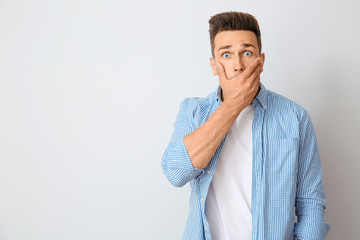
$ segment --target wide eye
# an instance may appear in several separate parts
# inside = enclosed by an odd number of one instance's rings
[[[251,56],[253,54],[249,51],[245,51],[247,52],[244,52],[244,56]]]
[[[231,57],[229,56],[231,55],[227,52],[226,52],[222,54],[222,57],[227,58]]]

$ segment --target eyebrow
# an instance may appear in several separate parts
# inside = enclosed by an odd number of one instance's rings
[[[240,45],[244,48],[251,47],[255,48],[255,46],[251,44],[243,43],[245,44]],[[225,45],[227,46],[223,46],[218,49],[218,51],[225,49],[228,49],[232,47],[232,45]]]

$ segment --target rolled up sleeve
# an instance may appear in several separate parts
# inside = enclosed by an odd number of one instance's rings
[[[190,133],[195,130],[193,122],[192,114],[190,110],[187,106],[188,99],[185,99],[181,104],[179,113],[178,114],[174,126],[174,131],[171,138],[169,143],[163,155],[161,165],[162,165],[162,169],[165,175],[170,182],[172,184],[177,187],[181,187],[183,186],[192,179],[200,175],[205,170],[201,169],[195,169],[192,164],[188,153],[184,143],[183,138]]]
[[[321,162],[316,137],[311,120],[308,114],[305,111],[300,123],[300,139],[298,179],[297,183],[296,210],[295,212],[298,218],[298,221],[295,226],[295,234],[298,239],[307,240],[323,240],[328,232],[330,227],[330,225],[323,220],[326,202],[325,199],[325,194],[323,186]]]

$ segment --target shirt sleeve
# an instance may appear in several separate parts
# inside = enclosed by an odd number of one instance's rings
[[[295,210],[298,220],[295,226],[295,234],[298,239],[307,240],[323,240],[328,232],[330,227],[330,225],[323,220],[326,201],[325,200],[325,196],[322,179],[322,171],[320,157],[315,132],[310,118],[306,111],[300,121],[300,138],[299,161],[299,165],[297,180],[297,192]]]
[[[188,99],[185,99],[181,104],[179,113],[178,113],[174,127],[174,131],[171,138],[169,143],[163,155],[162,160],[162,169],[165,175],[170,182],[172,184],[177,187],[181,187],[183,186],[192,179],[202,174],[205,171],[202,169],[195,169],[192,164],[183,140],[184,137],[194,131],[193,117],[191,112],[189,108],[186,103]]]

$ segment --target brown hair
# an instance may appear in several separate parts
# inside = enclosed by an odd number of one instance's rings
[[[214,41],[216,34],[223,31],[240,30],[244,30],[253,32],[256,36],[260,54],[262,49],[261,40],[261,35],[259,26],[257,21],[255,17],[249,14],[241,12],[236,12],[232,11],[230,12],[225,12],[217,14],[211,17],[209,21],[209,26],[210,40],[212,56],[214,57]]]

